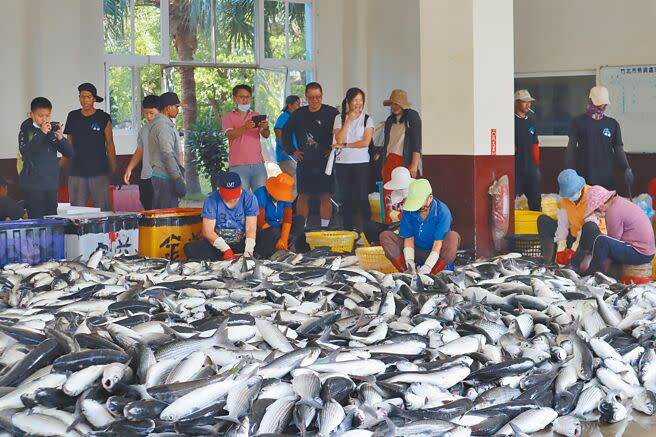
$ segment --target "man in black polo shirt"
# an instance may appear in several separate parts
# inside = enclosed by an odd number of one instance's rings
[[[339,113],[335,107],[322,104],[323,93],[320,84],[314,82],[307,84],[305,95],[309,105],[296,109],[283,129],[282,142],[285,153],[297,160],[297,182],[298,188],[297,213],[305,218],[306,224],[309,213],[309,195],[319,195],[321,203],[320,209],[321,227],[329,227],[332,211],[331,195],[334,190],[333,177],[325,174],[326,165],[333,141],[333,126],[335,118]],[[298,145],[298,151],[294,146],[293,135]]]
[[[121,179],[117,172],[115,146],[113,140],[112,125],[110,115],[103,111],[94,107],[95,102],[103,102],[103,98],[98,96],[96,87],[89,83],[84,83],[78,87],[81,109],[69,112],[64,131],[67,136],[67,140],[73,146],[74,152],[68,183],[70,202],[72,206],[86,206],[89,196],[93,207],[99,207],[103,211],[111,211],[109,184],[120,185]]]
[[[571,123],[567,153],[567,167],[575,169],[579,175],[583,177],[589,185],[600,185],[609,190],[615,190],[614,171],[614,164],[617,163],[623,171],[625,182],[628,189],[633,183],[634,177],[623,148],[622,136],[619,124],[616,120],[605,115],[605,111],[610,102],[607,88],[601,86],[596,86],[591,89],[585,113],[574,118]]]
[[[515,91],[515,195],[525,194],[528,200],[529,209],[533,211],[541,211],[541,199],[540,182],[541,178],[540,169],[540,162],[539,143],[534,121],[527,115],[534,100],[526,89]]]

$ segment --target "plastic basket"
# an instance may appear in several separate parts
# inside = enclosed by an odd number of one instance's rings
[[[538,235],[537,221],[538,217],[543,213],[539,212],[532,211],[514,210],[515,218],[515,234],[520,235]]]
[[[509,244],[509,248],[511,252],[517,252],[527,257],[541,257],[542,255],[541,245],[539,237],[535,235],[512,235],[507,237]]]
[[[630,265],[626,264],[621,266],[621,282],[628,284],[632,283],[637,284],[642,284],[652,282],[652,263],[646,263],[648,264],[634,265]]]
[[[200,239],[202,220],[201,216],[202,208],[173,208],[166,209],[144,211],[142,217],[139,221],[139,255],[150,257],[165,258],[177,261],[186,259],[183,247],[191,240]]]
[[[397,270],[385,255],[382,246],[375,246],[373,247],[365,247],[356,249],[356,255],[357,255],[360,267],[366,271],[373,270],[379,271],[383,273],[392,273],[397,272]]]
[[[306,232],[306,238],[307,242],[311,249],[314,249],[318,247],[329,247],[334,252],[352,252],[354,244],[358,237],[358,233],[350,231],[319,231],[315,232]]]

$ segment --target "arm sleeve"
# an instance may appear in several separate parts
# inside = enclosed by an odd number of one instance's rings
[[[181,172],[174,151],[175,142],[170,131],[162,126],[157,126],[155,130],[156,143],[152,145],[158,148],[163,165],[169,177],[173,179],[177,179],[181,177]]]
[[[248,217],[251,216],[258,216],[259,212],[259,205],[256,197],[252,193],[248,193],[245,199],[244,208],[244,215]]]
[[[293,214],[291,205],[287,207],[285,207],[283,213],[283,218],[282,223],[286,223],[291,224],[292,222]]]
[[[566,153],[566,167],[574,169],[576,168],[577,147],[578,141],[578,136],[576,124],[573,120],[570,126],[568,135],[569,137]]]
[[[36,132],[34,136],[31,141],[28,141],[28,129],[21,128],[19,132],[18,140],[19,144],[19,150],[24,160],[28,160],[31,155],[39,145],[41,141],[42,137],[42,132]]]
[[[368,116],[367,118],[367,122],[366,122],[364,127],[365,129],[370,128],[375,129],[375,123],[371,116]]]
[[[569,221],[568,217],[567,212],[564,208],[558,209],[557,218],[557,228],[555,232],[554,238],[554,242],[557,242],[567,240],[569,233]]]
[[[223,132],[227,132],[227,131],[235,128],[235,127],[232,123],[232,117],[229,117],[230,112],[229,114],[224,115],[222,119],[222,130]]]
[[[401,218],[399,233],[400,236],[404,238],[409,238],[414,237],[413,227],[412,226],[409,214],[403,214]]]
[[[208,197],[205,201],[203,205],[202,214],[202,218],[204,218],[212,220],[216,220],[217,216],[217,204],[212,197]]]
[[[262,229],[265,226],[266,222],[266,214],[264,206],[259,208],[259,213],[257,217],[257,225],[258,229]]]
[[[616,127],[616,131],[613,140],[613,145],[615,158],[618,164],[621,168],[623,170],[630,168],[627,158],[626,153],[623,147],[623,142],[619,122]]]
[[[449,211],[440,211],[439,214],[443,217],[439,221],[436,227],[434,235],[434,240],[439,241],[444,240],[446,234],[450,231],[452,223],[452,217]]]
[[[57,151],[67,158],[71,158],[74,154],[74,150],[71,144],[69,144],[67,140],[64,138],[60,140],[53,139],[53,144]]]
[[[537,166],[540,166],[540,154],[539,145],[538,143],[534,143],[532,147],[533,158],[534,162]]]
[[[72,134],[74,129],[73,116],[72,118],[73,111],[68,113],[64,128],[64,134]]]
[[[411,144],[412,152],[421,153],[422,151],[422,121],[420,115],[415,111],[411,111],[408,115],[413,114],[409,119],[409,129],[412,141]]]

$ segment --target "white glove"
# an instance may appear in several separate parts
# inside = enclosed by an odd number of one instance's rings
[[[567,244],[566,240],[561,240],[556,243],[557,245],[557,252],[561,252],[565,250],[567,248]]]
[[[425,275],[429,274],[437,262],[439,258],[439,254],[432,250],[424,263],[417,273],[421,274],[425,274]]]
[[[213,247],[222,252],[224,252],[230,248],[223,238],[219,236],[213,243]]]
[[[416,267],[414,257],[415,253],[414,248],[408,247],[404,247],[403,251],[406,267],[409,272],[414,273],[416,269]]]
[[[254,250],[256,242],[255,239],[250,238],[246,238],[245,244],[245,248],[243,254],[244,257],[253,257]]]

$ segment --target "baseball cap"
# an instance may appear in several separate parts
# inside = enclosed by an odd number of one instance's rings
[[[175,92],[164,92],[159,98],[159,108],[163,108],[170,105],[178,105],[181,103],[178,96]]]
[[[603,86],[596,86],[591,88],[589,96],[595,106],[609,105],[610,103],[608,89]]]
[[[408,190],[408,195],[404,204],[403,211],[417,211],[422,207],[429,195],[432,195],[432,187],[427,179],[417,179],[410,184]]]
[[[96,102],[100,103],[104,101],[104,98],[98,96],[97,93],[97,89],[93,84],[89,83],[82,83],[82,84],[78,86],[78,90],[81,94],[82,91],[87,91],[91,93],[95,98]]]
[[[241,194],[241,181],[240,177],[237,173],[231,172],[224,172],[219,175],[218,180],[219,191],[221,196],[224,200],[233,200],[239,198]]]
[[[520,89],[515,92],[514,96],[514,100],[518,100],[526,102],[532,102],[536,100],[537,99],[532,98],[528,90],[524,89]]]

